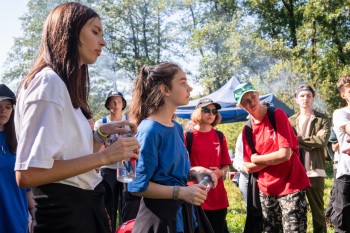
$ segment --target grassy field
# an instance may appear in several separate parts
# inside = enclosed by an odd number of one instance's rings
[[[238,187],[230,180],[225,180],[225,186],[228,194],[228,198],[230,203],[230,207],[228,208],[227,221],[228,227],[230,233],[242,233],[244,228],[246,214],[246,210],[243,199]],[[327,177],[325,183],[326,186],[324,198],[325,202],[325,207],[328,205],[331,187],[333,183],[331,164],[330,162],[327,162]],[[307,233],[313,233],[312,221],[312,217],[309,209],[308,214],[308,224]],[[326,232],[332,233],[334,232],[334,228],[328,228]]]

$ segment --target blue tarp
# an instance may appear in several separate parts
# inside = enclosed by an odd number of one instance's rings
[[[218,90],[208,95],[195,100],[190,101],[188,105],[178,107],[175,113],[178,117],[190,119],[191,115],[194,110],[200,99],[209,98],[219,103],[223,107],[219,111],[222,116],[222,123],[242,122],[247,120],[248,113],[244,110],[240,108],[236,107],[236,103],[233,96],[233,91],[240,82],[236,78],[232,77],[227,83]],[[291,109],[285,104],[281,101],[273,94],[267,94],[260,96],[260,101],[264,101],[268,102],[272,106],[284,110],[288,116],[294,115],[294,110]]]

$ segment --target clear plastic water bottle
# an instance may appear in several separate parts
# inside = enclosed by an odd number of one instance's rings
[[[202,184],[206,186],[207,187],[206,190],[208,193],[212,187],[213,189],[214,183],[212,180],[209,176],[205,176],[201,182],[198,184]]]
[[[128,159],[126,159],[120,162],[118,162],[117,169],[117,180],[124,183],[128,183],[133,181],[136,177],[136,159],[132,158]],[[124,137],[133,137],[133,136],[130,130],[129,132],[121,136]],[[129,126],[125,127],[130,129]]]

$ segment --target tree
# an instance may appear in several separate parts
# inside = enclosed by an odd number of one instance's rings
[[[40,42],[42,28],[42,24],[45,20],[48,13],[53,7],[54,1],[42,0],[32,0],[27,3],[28,11],[25,15],[21,17],[23,32],[23,36],[16,38],[15,39],[14,45],[11,49],[5,62],[5,71],[3,77],[3,82],[8,82],[14,80],[21,80],[28,71],[30,67],[33,63],[36,57],[38,50]],[[60,0],[55,2],[61,2]]]
[[[181,23],[184,31],[189,33],[188,43],[192,52],[199,55],[200,63],[199,74],[196,78],[197,82],[201,82],[205,87],[207,92],[211,92],[216,90],[222,86],[231,76],[232,72],[232,66],[227,61],[229,56],[226,41],[232,29],[232,23],[237,9],[237,5],[236,1],[214,0],[198,1],[184,1],[184,5],[181,6],[184,10]]]
[[[31,66],[34,62],[36,58],[41,39],[42,30],[43,24],[48,14],[53,8],[62,3],[67,1],[61,0],[29,0],[27,6],[27,12],[21,17],[23,34],[22,36],[15,38],[15,42],[10,51],[5,62],[3,78],[3,82],[9,82],[14,80],[18,83],[26,74],[29,70]],[[92,1],[85,0],[87,1],[80,1],[81,3],[88,4]]]
[[[350,20],[348,16],[348,10],[350,7],[350,3],[347,1],[311,0],[306,4],[304,12],[304,21],[298,32],[301,44],[298,52],[302,55],[297,58],[301,65],[300,69],[304,69],[311,84],[314,85],[321,95],[323,100],[327,102],[329,112],[334,112],[332,111],[345,103],[341,101],[335,84],[341,75],[349,71],[350,54],[346,46],[350,38]]]
[[[278,40],[284,41],[288,47],[292,48],[297,46],[298,40],[296,33],[298,28],[301,26],[303,18],[303,6],[306,4],[307,0],[268,0],[264,1],[256,0],[246,0],[245,5],[247,8],[249,13],[254,17],[256,17],[259,23],[258,30],[262,38]]]
[[[122,69],[129,73],[130,79],[134,79],[140,68],[145,64],[150,65],[156,64],[169,59],[171,53],[177,53],[174,45],[176,37],[172,31],[172,22],[168,19],[172,6],[171,2],[151,0],[103,0],[100,10],[104,17],[105,33],[108,44],[107,49],[113,58],[113,70],[118,70]]]

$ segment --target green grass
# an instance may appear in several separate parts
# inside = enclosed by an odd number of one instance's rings
[[[231,181],[226,179],[225,186],[227,191],[230,207],[229,205],[228,212],[227,217],[226,217],[229,230],[230,233],[242,233],[244,229],[245,220],[246,216],[246,208],[241,194],[239,188]],[[327,177],[325,183],[325,193],[324,197],[325,207],[328,205],[330,194],[331,187],[333,183],[332,173],[331,166],[332,166],[331,162],[327,162],[327,167],[326,171],[327,173]],[[308,223],[307,233],[313,233],[312,220],[310,209],[309,209],[307,217],[308,219]],[[334,232],[334,228],[327,228],[327,232],[332,233]]]

